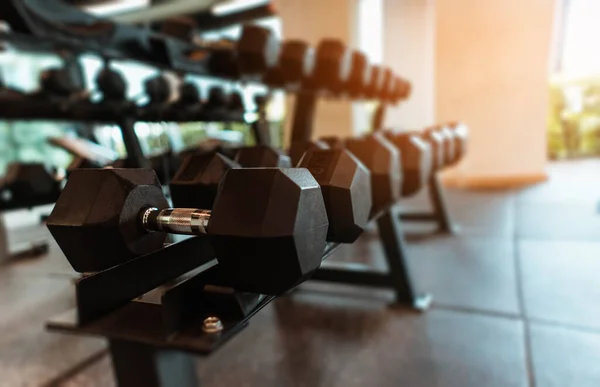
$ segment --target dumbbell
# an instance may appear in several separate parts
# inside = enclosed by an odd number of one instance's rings
[[[398,149],[380,133],[376,133],[357,138],[351,138],[344,141],[335,137],[327,137],[320,139],[325,142],[333,149],[345,148],[360,160],[367,168],[370,172],[371,176],[371,187],[373,204],[370,217],[375,216],[396,202],[400,197],[403,177],[402,176],[401,158]]]
[[[365,166],[347,151],[326,149],[311,149],[306,152],[298,167],[308,169],[320,185],[329,221],[327,240],[331,242],[344,243],[352,243],[360,236],[367,223],[372,204],[369,172]],[[170,185],[171,196],[175,207],[193,207],[200,206],[207,209],[211,208],[217,194],[217,189],[222,178],[228,170],[242,167],[221,154],[214,153],[197,154],[186,157]]]
[[[196,56],[200,60],[205,60],[207,51],[210,53],[208,67],[214,75],[219,75],[231,77],[260,78],[269,69],[276,66],[281,45],[271,29],[255,25],[243,25],[240,37],[237,41],[223,39],[216,41],[199,41],[194,37],[195,23],[189,19],[183,18],[169,19],[161,24],[161,33],[176,37],[193,44],[197,53],[193,51],[187,54],[191,60]]]
[[[241,291],[274,295],[279,295],[304,280],[319,267],[325,247],[328,221],[321,191],[318,184],[308,170],[299,168],[277,169],[229,169],[221,181],[212,210],[181,208],[169,208],[154,171],[147,169],[86,169],[73,172],[47,221],[48,228],[72,266],[77,272],[93,272],[107,269],[162,248],[166,233],[196,235],[207,234],[219,262],[232,286]]]
[[[309,146],[299,162],[297,166],[309,170],[321,186],[329,221],[328,241],[344,243],[352,243],[362,234],[369,220],[373,203],[371,185],[371,175],[367,167],[352,154],[346,150],[324,148],[325,144],[317,142],[314,146]]]
[[[285,87],[289,89],[297,88],[312,74],[315,64],[315,56],[314,49],[305,42],[300,40],[287,40],[282,43],[277,65],[266,72],[263,78],[263,82],[272,87]]]
[[[389,131],[384,131],[384,136],[399,149],[399,154],[401,158],[402,172],[403,176],[401,194],[402,197],[408,197],[413,195],[422,189],[428,182],[432,172],[432,154],[430,145],[417,134],[408,132],[396,133]]]
[[[210,42],[194,42],[195,49],[188,53],[188,58],[192,60],[197,57],[199,61],[206,61],[207,50],[209,53],[207,66],[212,75],[234,78],[241,77],[245,79],[261,79],[266,72],[277,65],[280,49],[280,43],[272,31],[267,28],[255,25],[245,25],[242,29],[241,36],[237,41],[225,40]],[[180,20],[165,22],[165,27],[170,23],[180,23]]]
[[[292,165],[297,165],[304,154],[308,151],[312,149],[329,149],[329,146],[326,142],[319,140],[315,141],[301,141],[293,142],[290,147],[288,151],[289,156],[291,160]]]
[[[59,67],[55,68],[44,69],[40,74],[39,79],[40,87],[38,92],[33,95],[45,98],[52,97],[65,99],[65,100],[73,97],[79,93],[83,92],[82,88],[77,86],[72,76],[66,67]]]
[[[464,123],[458,122],[453,122],[448,125],[454,136],[454,140],[455,156],[452,164],[455,164],[463,158],[467,151],[468,143],[469,132],[468,128]]]
[[[290,157],[280,150],[267,145],[258,145],[252,146],[238,148],[235,152],[234,160],[242,166],[246,168],[265,167],[272,167],[287,168],[292,166]]]
[[[432,170],[437,171],[445,166],[445,149],[444,136],[434,127],[430,127],[424,129],[421,134],[421,138],[429,144],[431,150],[432,158]]]
[[[326,90],[336,94],[345,91],[349,79],[352,71],[352,53],[341,40],[333,39],[324,39],[319,42],[315,52],[315,65],[312,74],[304,81],[304,87],[311,89],[317,89]]]
[[[444,155],[444,167],[446,167],[453,163],[455,159],[455,145],[454,134],[448,126],[444,125],[440,125],[433,129],[440,133],[443,139]]]
[[[170,106],[169,105],[174,95],[176,94],[178,85],[174,81],[163,74],[160,74],[146,79],[143,83],[143,89],[148,98],[148,102],[139,108],[138,115],[143,120],[153,121],[164,120],[164,115]]]

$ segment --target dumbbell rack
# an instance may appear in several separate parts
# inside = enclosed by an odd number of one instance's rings
[[[435,171],[430,177],[427,187],[428,195],[432,210],[431,212],[425,212],[399,213],[400,220],[416,222],[433,222],[437,223],[439,232],[451,234],[457,232],[459,228],[452,221],[448,209],[447,203],[438,173]],[[386,103],[379,103],[372,118],[372,130],[377,131],[383,129],[386,112],[388,107]]]
[[[355,263],[330,263],[322,265],[311,278],[311,280],[334,283],[390,289],[394,291],[397,304],[420,310],[425,310],[431,305],[432,297],[428,294],[418,294],[412,282],[408,267],[406,247],[401,221],[401,213],[393,206],[376,217],[376,224],[384,250],[384,254],[388,268],[388,272],[381,272],[375,271],[367,265]],[[308,142],[312,139],[315,114],[319,96],[315,93],[305,92],[297,94],[294,108],[291,138],[291,142]],[[379,112],[373,119],[382,120],[383,112]],[[435,186],[439,189],[439,185]]]
[[[172,387],[193,387],[199,385],[193,355],[208,355],[246,327],[249,319],[275,298],[271,296],[235,292],[220,271],[207,236],[196,236],[182,241],[107,270],[83,277],[75,284],[76,308],[52,319],[46,324],[50,330],[82,335],[91,335],[107,338],[116,379],[119,386]],[[329,244],[323,256],[323,260],[336,251],[337,245]],[[170,284],[144,297],[138,298],[166,283]],[[215,317],[218,322],[216,331],[214,325]],[[206,323],[208,317],[213,325]]]

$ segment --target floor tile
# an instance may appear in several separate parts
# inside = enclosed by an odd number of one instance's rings
[[[535,324],[531,324],[529,328],[531,340],[531,349],[535,379],[537,387],[596,387],[600,385],[600,367],[598,363],[600,356],[600,333],[582,332],[558,327]]]
[[[517,236],[522,238],[600,241],[600,213],[596,204],[592,203],[555,203],[533,202],[518,202],[516,212],[516,224]]]
[[[78,337],[48,332],[45,328],[45,321],[55,315],[63,312],[73,306],[73,291],[71,282],[61,279],[13,277],[0,276],[0,333],[0,384],[13,387],[30,386],[41,386],[56,378],[90,356],[105,348],[104,340]]]
[[[417,386],[526,386],[522,323],[518,320],[484,317],[445,311],[433,310],[425,314],[404,312],[368,303],[361,306],[359,300],[338,299],[339,305],[332,301],[324,303],[326,297],[296,293],[291,298],[279,300],[242,334],[212,356],[200,362],[199,373],[205,386]]]
[[[520,313],[517,291],[517,280],[514,257],[514,244],[512,239],[463,236],[442,238],[411,244],[408,250],[411,270],[415,284],[420,289],[425,290],[433,295],[435,304],[490,312],[505,313],[517,315]]]
[[[518,243],[518,253],[520,264],[525,313],[531,318],[581,326],[600,328],[600,309],[594,301],[600,298],[600,282],[597,277],[600,270],[600,243],[573,241],[553,241],[523,240]]]

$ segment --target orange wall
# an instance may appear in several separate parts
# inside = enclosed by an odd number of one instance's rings
[[[543,177],[546,160],[546,124],[548,104],[548,69],[556,0],[437,0],[435,9],[436,19],[436,69],[435,73],[436,87],[435,105],[437,121],[462,119],[471,127],[471,139],[469,155],[450,176],[467,183],[480,179],[514,177]]]
[[[386,126],[396,129],[417,129],[432,125],[435,121],[434,95],[435,91],[435,81],[434,77],[435,67],[435,0],[384,0],[384,55],[383,62],[388,65],[397,73],[409,80],[413,86],[412,94],[408,100],[395,107],[389,109],[386,121]]]

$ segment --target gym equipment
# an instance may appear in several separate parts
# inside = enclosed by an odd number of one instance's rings
[[[304,141],[291,144],[290,148],[288,153],[291,159],[292,165],[297,165],[304,154],[308,151],[312,149],[329,149],[330,147],[326,142],[321,140],[315,141]]]
[[[170,192],[173,205],[177,207],[188,208],[200,207],[207,209],[212,209],[218,190],[222,178],[228,170],[241,167],[238,163],[217,152],[208,152],[191,154],[184,157],[180,167],[169,184]]]
[[[455,155],[454,159],[451,164],[454,165],[463,158],[467,151],[468,145],[469,130],[467,126],[463,123],[459,122],[453,122],[448,125],[452,131],[454,135],[454,143]]]
[[[306,81],[304,86],[310,89],[323,89],[336,94],[343,92],[352,72],[352,51],[348,49],[342,41],[335,39],[322,39],[319,43],[316,49],[315,58],[315,66],[311,76]]]
[[[456,158],[454,133],[452,131],[448,126],[444,125],[439,125],[434,130],[438,131],[441,135],[443,139],[444,155],[444,166],[451,165]]]
[[[19,208],[30,208],[35,206],[54,203],[60,195],[60,181],[49,167],[41,163],[12,163],[8,165],[5,175],[0,180],[0,209],[1,211]]]
[[[277,66],[268,70],[262,80],[268,85],[272,87],[284,87],[288,89],[297,90],[305,79],[312,74],[315,64],[314,49],[305,42],[298,40],[289,40],[282,43]]]
[[[372,204],[370,173],[366,167],[360,161],[347,151],[342,149],[321,149],[313,148],[306,151],[297,167],[308,169],[320,185],[329,221],[327,240],[342,243],[352,243],[362,234],[369,220]]]
[[[288,156],[280,150],[266,145],[255,145],[257,146],[244,147],[238,148],[235,154],[234,160],[242,166],[246,168],[263,167],[271,167],[288,168],[292,166],[290,157]]]
[[[364,165],[348,152],[343,150],[316,149],[307,151],[297,167],[308,169],[320,185],[329,222],[327,241],[341,243],[352,243],[360,236],[368,221],[371,208],[371,201],[370,174]],[[211,209],[217,194],[217,189],[222,178],[228,170],[242,167],[238,164],[217,152],[202,154],[197,154],[189,156],[185,159],[170,186],[173,204],[178,207],[194,207],[199,206],[206,209]]]
[[[402,181],[401,196],[406,197],[412,196],[421,190],[428,183],[432,170],[432,156],[431,149],[428,143],[421,139],[419,135],[411,133],[396,133],[389,131],[383,131],[385,137],[393,143],[399,150],[399,156],[401,157],[402,173],[403,177]]]
[[[375,216],[395,203],[400,197],[403,177],[399,151],[379,132],[359,138],[350,138],[345,141],[345,147],[362,162],[364,163],[371,173],[371,181],[373,204],[371,213],[371,217]],[[332,147],[339,146],[334,144]],[[332,140],[328,140],[330,144]]]
[[[80,272],[93,272],[106,269],[162,248],[166,233],[195,235],[208,234],[220,265],[238,290],[264,294],[278,295],[302,282],[319,267],[324,250],[328,224],[322,193],[316,181],[306,169],[230,169],[222,179],[212,210],[169,208],[153,170],[103,169],[78,170],[73,172],[47,221],[48,228],[74,269]]]
[[[422,136],[423,140],[425,141],[430,145],[432,157],[432,167],[434,171],[436,171],[444,167],[445,163],[445,157],[444,136],[433,127],[423,129]]]

